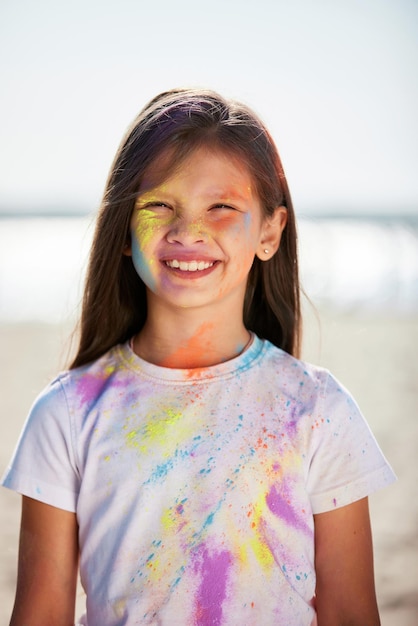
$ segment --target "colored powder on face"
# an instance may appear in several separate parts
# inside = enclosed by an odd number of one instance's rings
[[[137,208],[136,219],[137,222],[135,228],[130,232],[133,239],[138,241],[142,251],[146,247],[156,233],[162,228],[167,226],[171,220],[171,216],[162,216],[149,209],[143,208]]]
[[[201,574],[201,581],[196,599],[194,622],[200,626],[217,626],[222,624],[222,605],[225,599],[227,590],[228,572],[232,562],[232,557],[228,551],[224,551],[210,554],[206,547],[197,554],[196,572]]]
[[[246,229],[248,230],[251,228],[252,224],[252,216],[251,212],[249,212],[244,215],[244,221]]]
[[[147,260],[143,254],[141,250],[137,241],[133,239],[132,246],[132,261],[138,275],[149,288],[152,289],[156,286],[156,279],[153,275],[152,271],[153,267],[156,271],[156,266],[154,260],[152,259]]]

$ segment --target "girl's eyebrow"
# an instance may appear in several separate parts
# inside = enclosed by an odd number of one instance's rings
[[[252,189],[249,185],[246,190],[248,194],[242,193],[242,187],[240,186],[239,188],[215,189],[210,191],[208,195],[222,199],[247,200],[249,196],[252,196]]]
[[[249,193],[245,194],[236,188],[219,189],[217,188],[211,189],[204,193],[204,196],[210,199],[219,200],[248,201],[249,198],[253,196],[253,190],[249,185],[246,191]],[[155,200],[160,200],[163,198],[169,198],[174,199],[173,195],[163,187],[157,187],[151,190],[138,191],[136,202],[147,202]]]
[[[150,191],[144,190],[143,192],[139,191],[137,194],[136,198],[135,203],[141,203],[148,202],[156,200],[160,200],[162,196],[162,192],[161,191],[159,192],[154,190]]]
[[[254,195],[254,189],[250,183],[246,186],[238,182],[232,181],[229,184],[227,181],[227,186],[218,186],[216,182],[214,182],[213,186],[209,186],[205,192],[208,197],[215,197],[219,199],[226,199],[247,200],[249,197]]]

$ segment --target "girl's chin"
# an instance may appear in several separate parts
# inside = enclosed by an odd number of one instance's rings
[[[187,309],[200,308],[213,305],[219,300],[219,289],[215,292],[207,290],[198,290],[196,287],[192,288],[193,283],[187,280],[187,284],[191,287],[177,285],[167,282],[162,285],[160,289],[148,289],[148,301],[152,308],[153,303],[158,303],[169,310],[178,309]],[[148,310],[151,310],[149,305]]]

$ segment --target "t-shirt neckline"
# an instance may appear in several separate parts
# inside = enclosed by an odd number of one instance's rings
[[[129,363],[130,367],[139,371],[146,376],[161,380],[174,381],[198,381],[228,376],[249,368],[260,355],[263,349],[264,343],[260,338],[251,332],[251,341],[244,351],[237,356],[224,362],[211,366],[199,368],[184,369],[170,368],[153,364],[143,359],[134,352],[131,345],[132,341],[130,340],[120,346],[121,355],[125,362]]]

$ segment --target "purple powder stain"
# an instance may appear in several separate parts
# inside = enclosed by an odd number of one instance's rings
[[[201,580],[197,595],[195,602],[195,608],[194,623],[200,626],[220,626],[222,623],[222,605],[226,597],[227,587],[228,572],[232,562],[231,554],[227,551],[215,552],[211,553],[205,548],[199,550],[196,556],[195,571],[201,574]]]
[[[84,374],[77,382],[77,393],[82,403],[94,403],[111,381],[112,387],[123,387],[127,385],[127,382],[115,382],[112,375],[101,375],[97,376],[89,374]]]
[[[90,403],[99,396],[101,391],[103,387],[107,381],[100,377],[95,376],[86,374],[81,377],[77,384],[77,393],[80,398],[82,403]]]
[[[277,488],[274,485],[266,496],[266,502],[271,512],[278,517],[282,518],[287,524],[304,532],[307,534],[311,534],[312,532],[308,525],[297,514],[291,505],[291,504],[283,495],[278,492]]]

